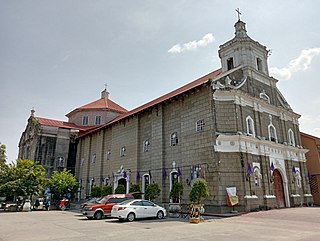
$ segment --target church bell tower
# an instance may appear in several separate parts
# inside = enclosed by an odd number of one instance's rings
[[[269,75],[268,70],[268,65],[267,60],[269,52],[266,47],[257,42],[252,39],[247,35],[246,25],[247,24],[240,20],[240,15],[238,15],[238,21],[234,24],[235,30],[235,37],[227,42],[219,46],[219,56],[221,60],[222,72],[225,72],[239,66],[251,68],[260,72],[266,75]]]

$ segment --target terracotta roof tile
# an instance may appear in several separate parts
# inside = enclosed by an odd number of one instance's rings
[[[127,112],[127,110],[114,102],[112,100],[105,98],[101,98],[88,104],[87,104],[75,109],[66,115],[68,117],[77,112],[85,110],[110,110],[121,114]]]
[[[69,129],[84,130],[92,129],[93,128],[97,126],[78,126],[72,123],[56,120],[46,118],[38,117],[33,117],[42,125],[47,126],[51,126],[65,128]]]
[[[196,87],[200,86],[208,81],[209,78],[214,78],[221,74],[221,69],[218,69],[194,81],[175,90],[158,98],[147,103],[143,105],[125,113],[119,116],[112,121],[91,130],[84,132],[79,135],[80,137],[90,133],[101,129],[118,121],[127,117],[135,114],[150,107],[154,106],[160,103],[190,90]]]

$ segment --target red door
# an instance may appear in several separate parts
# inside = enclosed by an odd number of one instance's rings
[[[280,208],[285,207],[285,203],[283,187],[282,177],[279,171],[278,170],[274,170],[273,173],[274,185],[273,183],[274,191],[274,195],[276,196],[276,200],[278,208]]]

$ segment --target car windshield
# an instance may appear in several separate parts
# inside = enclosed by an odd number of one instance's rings
[[[96,203],[103,204],[108,200],[106,199],[108,198],[104,197],[102,198],[96,201],[98,202]]]
[[[100,198],[92,198],[94,199],[90,199],[90,200],[86,202],[89,203],[98,203],[100,199],[101,201],[101,198]]]

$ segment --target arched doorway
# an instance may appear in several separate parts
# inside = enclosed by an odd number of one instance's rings
[[[125,188],[125,193],[127,193],[127,180],[124,178],[122,178],[118,180],[118,185],[122,184]]]
[[[283,182],[281,174],[278,170],[274,170],[273,173],[273,177],[274,183],[273,182],[274,193],[275,197],[276,195],[276,200],[278,208],[286,207],[285,206],[285,202],[283,186]]]

